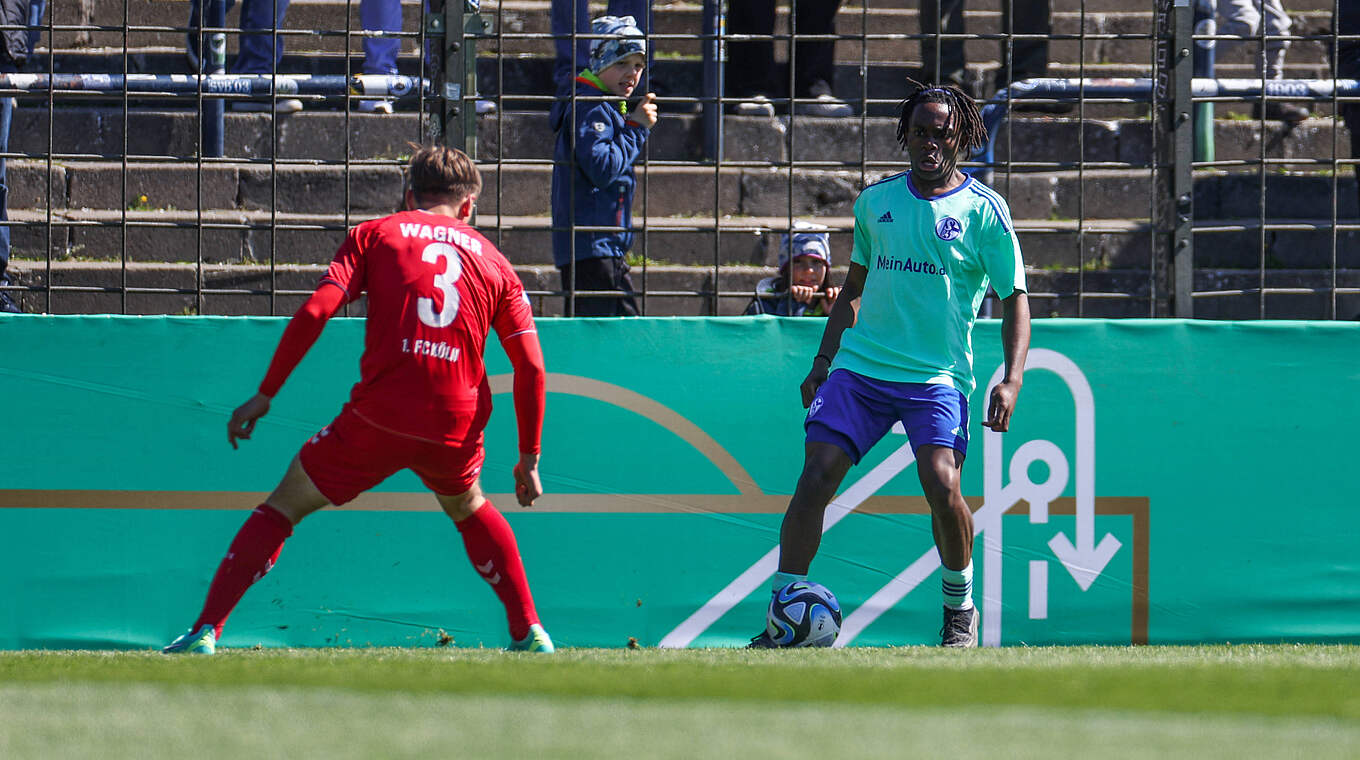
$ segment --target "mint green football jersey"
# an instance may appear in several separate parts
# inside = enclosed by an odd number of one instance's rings
[[[851,260],[868,269],[856,324],[845,331],[832,368],[843,368],[880,381],[950,384],[968,397],[975,387],[971,335],[976,316],[990,284],[1002,299],[1027,288],[1021,253],[1007,203],[999,194],[971,177],[955,190],[930,200],[918,195],[906,171],[865,187],[854,204],[855,230]]]

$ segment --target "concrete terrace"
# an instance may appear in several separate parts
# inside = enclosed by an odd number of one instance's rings
[[[408,109],[388,116],[346,112],[339,102],[316,102],[294,115],[228,113],[226,159],[198,160],[198,121],[192,102],[58,95],[49,114],[45,96],[20,99],[11,141],[9,206],[15,225],[11,272],[22,286],[80,286],[81,292],[15,292],[29,311],[246,314],[291,313],[332,255],[347,226],[389,212],[400,194],[400,162],[423,133],[420,114]],[[702,119],[689,105],[700,92],[700,4],[660,1],[654,5],[655,77],[667,86],[662,122],[650,141],[638,191],[635,284],[654,292],[645,303],[649,315],[740,314],[756,281],[773,273],[774,237],[796,217],[831,224],[835,264],[848,262],[852,201],[864,184],[907,167],[895,142],[892,106],[902,95],[902,79],[921,70],[917,0],[851,1],[839,15],[837,53],[836,94],[855,105],[856,117],[844,119],[724,117],[725,155],[718,165],[703,154]],[[1148,316],[1164,280],[1153,254],[1153,132],[1145,103],[1088,103],[1068,115],[1017,114],[999,134],[994,186],[1008,198],[1022,239],[1037,316]],[[1218,104],[1214,131],[1218,160],[1237,163],[1196,172],[1196,291],[1279,286],[1323,291],[1265,298],[1266,317],[1329,318],[1332,286],[1360,286],[1360,246],[1353,230],[1333,231],[1333,219],[1353,224],[1357,206],[1354,176],[1329,162],[1349,158],[1349,136],[1325,102],[1301,125],[1251,121],[1247,104]],[[511,258],[529,289],[543,293],[558,287],[548,240],[552,136],[546,118],[552,41],[531,36],[548,33],[548,0],[483,3],[483,13],[497,21],[491,38],[479,42],[478,87],[499,109],[478,119],[478,158],[486,179],[477,224]],[[1152,2],[1054,0],[1051,76],[1151,76]],[[160,31],[63,31],[37,56],[61,72],[187,72],[182,46],[186,2],[128,0],[128,22]],[[1296,23],[1287,76],[1327,78],[1331,0],[1290,0]],[[288,34],[284,73],[343,73],[361,70],[359,39],[328,34]],[[359,30],[358,9],[334,0],[292,0],[288,30]],[[967,42],[970,84],[988,96],[1000,53],[996,39]],[[1253,319],[1263,313],[1259,294],[1196,300],[1196,316]],[[122,25],[122,2],[100,3],[87,21],[69,3],[55,7],[55,24]],[[998,0],[969,3],[968,32],[1001,33]],[[1253,42],[1220,55],[1219,76],[1250,77]],[[117,293],[124,284],[140,289],[282,290],[280,295],[221,293]],[[418,73],[417,41],[403,40],[402,71]],[[538,314],[560,314],[561,296],[537,295]],[[1336,298],[1343,319],[1360,310],[1360,297]],[[417,29],[418,4],[405,4],[407,30]],[[1280,229],[1260,229],[1261,217]]]

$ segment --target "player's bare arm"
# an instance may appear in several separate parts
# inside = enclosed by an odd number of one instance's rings
[[[538,470],[541,442],[541,434],[546,394],[546,372],[537,333],[526,331],[503,338],[502,344],[512,365],[514,375],[513,392],[519,435],[520,459],[513,469],[517,500],[522,507],[530,507],[543,492]]]
[[[1006,432],[1023,382],[1023,374],[1030,342],[1030,312],[1026,292],[1017,291],[1003,301],[1002,337],[1006,371],[1002,381],[992,390],[989,402],[987,418],[983,425],[998,432]]]
[[[344,290],[330,283],[323,283],[301,307],[290,321],[277,347],[258,393],[235,410],[228,422],[228,440],[233,449],[238,448],[237,441],[249,439],[257,421],[269,412],[270,402],[288,376],[319,337],[326,323],[338,310],[343,303],[345,295]]]
[[[521,506],[530,507],[543,494],[543,490],[538,470],[539,454],[521,454],[520,461],[513,467],[517,501]]]
[[[827,379],[831,362],[839,348],[844,331],[855,324],[867,274],[867,268],[860,264],[852,262],[843,285],[827,320],[827,324],[810,372],[800,386],[804,408],[809,407],[819,388]]]
[[[228,423],[228,440],[233,449],[238,449],[237,440],[248,440],[253,432],[257,420],[266,415],[270,409],[271,397],[259,392],[234,410]]]

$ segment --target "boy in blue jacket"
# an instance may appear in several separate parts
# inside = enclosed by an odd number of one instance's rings
[[[567,291],[567,316],[635,316],[639,313],[624,256],[633,242],[631,211],[636,180],[633,166],[659,116],[654,93],[645,94],[634,113],[629,113],[626,100],[640,82],[646,59],[646,40],[631,16],[605,16],[592,21],[592,34],[602,36],[592,41],[588,67],[576,77],[573,101],[554,111],[556,139],[552,188],[553,245],[554,261],[561,274],[563,291]],[[620,295],[576,296],[577,291],[615,291]]]

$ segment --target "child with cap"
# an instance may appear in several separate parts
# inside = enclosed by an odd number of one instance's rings
[[[553,259],[561,274],[563,290],[568,291],[566,316],[635,316],[639,313],[624,257],[633,242],[631,212],[636,181],[633,166],[659,116],[654,93],[647,93],[631,114],[626,102],[640,81],[646,63],[646,40],[631,16],[603,16],[592,21],[592,41],[588,67],[577,76],[573,100],[564,107],[553,125],[556,137],[552,186]],[[619,296],[573,296],[578,291],[617,291]],[[579,227],[616,228],[608,231],[575,231]]]
[[[779,275],[762,279],[757,285],[755,297],[744,313],[748,315],[767,314],[778,316],[828,316],[841,289],[832,285],[829,236],[824,225],[797,220],[788,234],[781,235],[779,253]]]

